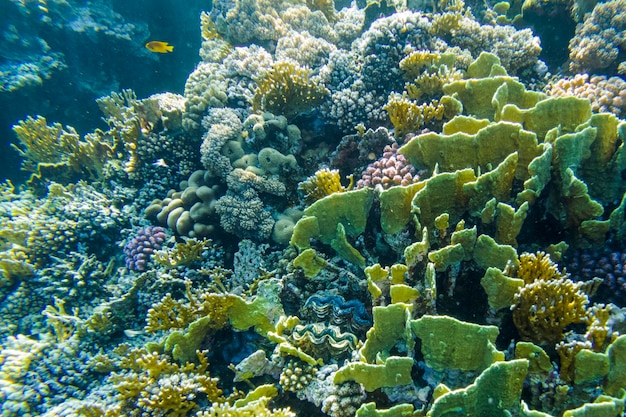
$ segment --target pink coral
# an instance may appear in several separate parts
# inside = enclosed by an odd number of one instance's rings
[[[372,187],[380,186],[385,189],[389,188],[396,185],[408,185],[419,180],[419,176],[416,170],[406,159],[403,155],[398,153],[398,143],[392,143],[394,144],[385,146],[382,157],[368,166],[362,174],[362,178],[357,181],[357,188]]]
[[[606,112],[611,112],[618,116],[622,116],[626,114],[626,82],[618,77],[610,77],[594,75],[590,78],[588,74],[576,74],[574,78],[566,79],[561,79],[552,84],[548,90],[548,94],[552,96],[574,96],[589,99],[592,105],[592,110],[597,113]]]

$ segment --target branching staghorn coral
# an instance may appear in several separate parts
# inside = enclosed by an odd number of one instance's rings
[[[268,403],[271,399],[270,397],[262,396],[260,398],[249,401],[237,401],[232,404],[227,402],[215,404],[207,411],[198,412],[197,417],[247,417],[251,416],[260,417],[294,417],[297,415],[288,408],[272,409],[268,407]]]
[[[433,35],[442,36],[451,32],[460,27],[462,18],[469,13],[469,9],[465,9],[465,4],[463,0],[440,0],[438,6],[441,12],[433,15],[432,26],[429,32]]]
[[[409,98],[413,100],[418,100],[424,95],[430,98],[438,98],[443,94],[442,85],[461,79],[463,75],[461,71],[457,70],[454,65],[457,58],[455,54],[451,53],[442,54],[433,52],[420,50],[412,52],[400,62],[400,68],[404,71],[405,77],[409,82],[406,84],[405,89]]]
[[[318,106],[329,93],[325,87],[316,82],[310,80],[310,69],[300,67],[293,63],[285,61],[278,61],[273,64],[272,68],[257,80],[258,86],[253,99],[253,110],[258,111],[267,111],[290,118],[306,112]]]
[[[68,126],[64,129],[62,125],[58,123],[49,126],[45,117],[39,116],[35,118],[29,116],[24,120],[20,120],[17,125],[13,125],[13,130],[17,135],[20,145],[14,144],[11,145],[19,154],[24,159],[21,166],[22,170],[28,171],[33,173],[37,173],[37,165],[40,163],[58,163],[66,159],[70,149],[75,147],[81,138],[73,127]]]
[[[78,308],[74,308],[71,315],[65,309],[65,301],[55,297],[54,300],[54,306],[48,305],[42,314],[46,316],[48,325],[51,327],[52,333],[57,343],[63,343],[75,335],[79,335],[85,331],[83,320],[78,317]]]
[[[354,184],[353,177],[349,178],[350,182],[348,186],[344,187],[341,183],[341,179],[338,170],[321,169],[298,185],[299,190],[304,194],[305,201],[310,204],[328,195],[339,192],[343,192],[351,190]]]
[[[137,153],[138,141],[142,131],[148,133],[151,128],[150,123],[146,120],[140,120],[133,107],[139,103],[133,90],[127,89],[119,93],[113,92],[108,96],[100,97],[96,101],[100,109],[105,114],[105,120],[110,128],[107,134],[112,135],[118,143],[122,144],[129,156],[128,160],[125,168],[127,172],[133,172],[137,166]]]
[[[556,350],[560,358],[559,371],[560,376],[564,381],[571,382],[584,377],[581,371],[577,376],[576,363],[576,355],[583,350],[591,351],[597,353],[604,353],[608,346],[617,339],[619,333],[612,330],[609,324],[611,306],[603,305],[595,305],[589,309],[589,318],[587,322],[587,330],[582,340],[578,340],[562,341],[556,345]]]
[[[201,24],[201,34],[202,38],[206,41],[217,39],[222,39],[221,35],[217,31],[217,29],[209,13],[205,11],[202,11],[200,16]]]
[[[309,9],[313,10],[320,10],[328,20],[330,22],[335,21],[337,12],[335,8],[334,0],[306,0],[306,4]]]
[[[234,303],[234,296],[224,293],[213,293],[209,291],[194,291],[192,290],[190,281],[186,281],[186,300],[174,300],[171,295],[167,294],[161,301],[150,308],[147,315],[145,330],[150,333],[162,330],[184,329],[191,323],[202,317],[209,316],[211,319],[211,327],[215,329],[219,329],[226,325],[228,320],[228,311]]]

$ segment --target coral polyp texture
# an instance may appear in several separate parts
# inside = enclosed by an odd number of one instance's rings
[[[161,249],[162,245],[167,237],[164,228],[157,226],[149,226],[138,230],[136,234],[124,247],[124,254],[126,255],[125,264],[128,269],[138,271],[145,271],[152,255],[155,251]]]
[[[14,122],[12,152],[29,178],[23,183],[9,180],[0,183],[0,412],[4,416],[420,416],[619,416],[626,409],[626,123],[624,119],[622,2],[510,2],[490,6],[483,2],[335,2],[331,0],[214,0],[200,15],[196,66],[186,79],[183,95],[162,93],[140,98],[147,86],[104,93],[94,104],[102,113],[104,125],[89,130],[43,111]],[[32,22],[34,13],[54,27],[64,27],[69,16],[78,33],[131,36],[120,15],[103,18],[110,2],[12,2]],[[67,58],[34,43],[24,51],[30,63],[49,63],[32,69],[0,66],[1,74],[10,74],[0,93],[45,81]],[[568,36],[544,28],[534,16],[559,16],[579,24]],[[187,45],[173,42],[174,50],[155,54],[152,42],[142,54],[165,66],[181,59]],[[24,31],[23,47],[39,38],[20,24],[4,30],[6,44],[13,46]],[[571,57],[554,68],[555,56]],[[42,80],[22,79],[31,71]]]

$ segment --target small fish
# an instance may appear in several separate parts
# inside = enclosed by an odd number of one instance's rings
[[[146,42],[145,47],[152,52],[159,53],[164,53],[173,52],[174,46],[170,45],[166,42],[160,41],[151,41],[147,43]]]
[[[154,162],[153,163],[154,166],[167,167],[169,167],[168,163],[162,158],[160,159],[159,159]]]

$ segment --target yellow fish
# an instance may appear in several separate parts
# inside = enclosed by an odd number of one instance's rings
[[[174,48],[174,46],[170,45],[166,42],[160,41],[151,41],[147,43],[146,42],[145,47],[152,52],[159,53],[165,53],[172,52]]]

